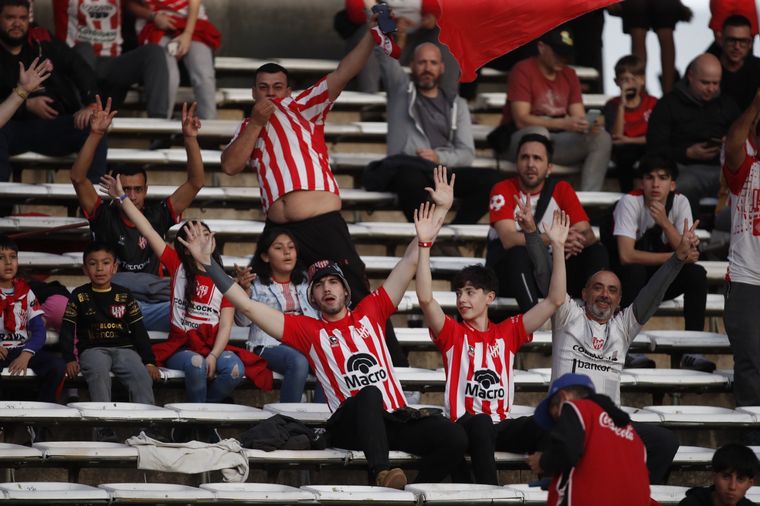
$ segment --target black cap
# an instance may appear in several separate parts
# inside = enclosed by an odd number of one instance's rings
[[[571,31],[565,28],[557,28],[541,36],[539,40],[551,47],[558,56],[568,59],[572,58],[574,54],[574,38]]]
[[[337,263],[326,260],[322,260],[316,262],[309,267],[307,271],[309,280],[308,291],[307,291],[310,303],[316,308],[313,302],[312,293],[314,283],[327,276],[336,276],[341,280],[347,293],[346,306],[350,305],[351,292],[350,287],[342,270]]]

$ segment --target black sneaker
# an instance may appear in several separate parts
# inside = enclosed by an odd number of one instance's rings
[[[625,358],[625,368],[656,368],[656,363],[651,359],[644,354],[628,353]]]
[[[684,354],[680,362],[680,368],[710,373],[714,372],[716,365],[715,363],[707,359],[702,354]]]

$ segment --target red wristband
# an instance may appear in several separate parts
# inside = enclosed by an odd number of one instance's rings
[[[424,248],[428,248],[432,247],[433,243],[432,241],[430,242],[419,241],[418,244],[419,247]]]

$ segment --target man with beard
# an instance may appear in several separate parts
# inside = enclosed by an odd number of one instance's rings
[[[63,43],[53,39],[47,31],[38,27],[30,27],[28,0],[0,0],[0,97],[15,93],[25,101],[5,126],[0,129],[0,181],[9,181],[12,173],[9,156],[29,151],[51,156],[59,156],[79,151],[88,135],[89,120],[94,110],[97,87],[94,73],[77,54]],[[36,57],[41,62],[47,59],[55,71],[40,90],[28,93],[16,87],[21,63],[27,69]],[[106,169],[107,144],[104,136],[97,148],[88,176],[91,181],[97,182]]]
[[[439,85],[445,70],[440,49],[433,43],[423,43],[416,47],[411,65],[411,77],[405,73],[398,61],[385,57],[379,49],[375,50],[380,65],[383,83],[387,93],[387,115],[388,121],[387,158],[370,164],[365,173],[364,184],[366,189],[374,191],[392,191],[398,194],[400,205],[408,221],[412,221],[414,211],[427,197],[425,189],[433,184],[433,168],[439,164],[447,166],[457,175],[456,196],[460,201],[457,213],[452,222],[456,224],[475,224],[487,212],[488,190],[503,178],[497,170],[470,168],[474,158],[474,144],[471,121],[467,102],[459,96],[449,96]]]
[[[569,214],[571,227],[565,245],[568,293],[578,298],[587,277],[608,265],[607,250],[597,239],[590,225],[588,217],[572,187],[565,181],[557,181],[551,178],[553,146],[548,138],[540,134],[533,133],[524,135],[519,142],[517,162],[517,176],[498,183],[491,189],[489,242],[486,264],[495,270],[499,278],[499,295],[515,297],[523,313],[535,305],[541,296],[533,272],[534,268],[526,248],[525,232],[521,227],[516,216],[520,202],[529,202],[543,242],[548,248],[549,240],[544,230],[551,225],[554,210],[559,209]]]

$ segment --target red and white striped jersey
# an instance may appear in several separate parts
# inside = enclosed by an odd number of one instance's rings
[[[83,42],[91,44],[96,56],[105,57],[120,56],[123,42],[121,30],[122,16],[120,0],[53,0],[54,6],[54,18],[57,37],[72,47],[78,43]]]
[[[339,195],[339,189],[328,162],[328,153],[324,137],[324,126],[327,115],[333,104],[329,97],[328,86],[326,76],[311,87],[305,90],[295,98],[289,97],[273,100],[275,109],[266,126],[261,132],[251,155],[250,166],[257,171],[264,213],[277,200],[288,193],[299,190],[318,191],[328,191]],[[250,122],[250,118],[246,118],[235,133],[231,142],[235,140]]]
[[[366,297],[340,321],[330,322],[305,316],[285,315],[284,337],[282,342],[302,352],[308,359],[325,394],[331,411],[336,411],[345,400],[355,395],[366,386],[375,386],[382,392],[385,411],[392,412],[406,406],[406,401],[400,384],[395,374],[385,339],[386,321],[397,310],[382,287]]]
[[[189,305],[185,298],[185,289],[187,281],[187,275],[177,253],[172,247],[167,245],[160,259],[161,263],[168,268],[171,278],[171,293],[170,340],[174,334],[195,334],[208,344],[213,345],[219,326],[221,310],[226,307],[232,307],[231,303],[227,300],[209,277],[205,275],[196,275],[196,284],[195,295]]]
[[[478,331],[466,323],[459,323],[447,315],[443,328],[437,337],[432,336],[434,342],[442,354],[446,375],[445,400],[445,412],[452,421],[456,421],[466,413],[477,414],[484,413],[490,415],[494,423],[506,419],[514,397],[513,368],[514,355],[523,344],[532,340],[532,335],[526,334],[521,314],[509,318],[498,324],[490,322],[487,331]]]
[[[189,0],[143,0],[143,3],[148,7],[155,12],[165,12],[186,17],[188,16],[189,10]],[[207,19],[205,8],[201,3],[199,11],[198,19]]]
[[[44,313],[32,290],[27,290],[25,294],[15,295],[8,295],[0,291],[0,345],[4,348],[15,348],[24,346],[30,337],[28,333],[28,322],[35,317]]]

